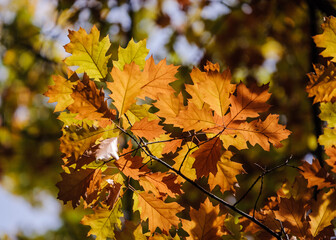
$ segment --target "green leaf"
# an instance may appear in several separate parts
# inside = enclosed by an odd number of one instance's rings
[[[118,52],[118,61],[113,61],[113,65],[118,68],[118,69],[123,70],[125,64],[130,64],[131,62],[135,62],[140,68],[142,70],[144,69],[145,63],[145,59],[149,52],[149,49],[146,48],[146,39],[138,42],[139,43],[135,43],[133,39],[131,39],[128,44],[126,48],[123,48],[119,47]]]
[[[69,66],[80,66],[76,71],[78,73],[82,73],[85,71],[88,75],[91,78],[98,81],[101,79],[105,78],[108,72],[107,68],[107,64],[109,59],[111,55],[106,55],[107,52],[111,45],[110,41],[108,36],[104,37],[101,41],[99,41],[100,33],[98,29],[94,25],[91,31],[88,35],[85,30],[81,28],[77,31],[73,31],[69,30],[69,35],[70,43],[64,46],[64,47],[67,52],[73,54],[65,59],[65,63]]]

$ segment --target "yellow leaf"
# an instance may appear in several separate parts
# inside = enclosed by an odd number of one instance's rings
[[[100,137],[104,131],[104,129],[93,127],[89,127],[89,126],[85,124],[82,126],[72,125],[63,129],[63,135],[60,139],[60,149],[66,156],[70,156],[73,154],[77,160],[79,156],[83,154],[85,150],[89,148],[94,144],[96,140],[100,138]]]
[[[80,73],[86,72],[90,78],[98,81],[101,79],[105,78],[108,72],[107,67],[107,63],[111,55],[105,56],[111,44],[108,36],[105,37],[99,42],[100,32],[94,25],[91,30],[90,34],[87,34],[85,30],[81,28],[77,31],[73,31],[69,30],[69,35],[70,43],[64,46],[64,47],[67,52],[73,54],[65,59],[65,63],[69,66],[80,66],[75,72]]]
[[[334,128],[324,128],[323,131],[324,132],[323,134],[319,136],[318,142],[322,145],[326,147],[324,148],[329,148],[333,146],[336,146],[336,129]]]
[[[114,82],[107,82],[107,87],[113,92],[110,96],[114,101],[115,106],[119,112],[119,117],[123,115],[130,107],[134,103],[136,102],[136,98],[139,93],[141,85],[142,73],[137,65],[133,62],[130,64],[125,64],[123,72],[117,68],[113,68],[111,74]]]
[[[227,70],[222,73],[219,72],[219,68],[211,68],[212,63],[208,62],[206,68],[204,69],[208,69],[207,72],[202,72],[198,69],[194,68],[190,75],[196,86],[197,84],[203,101],[209,104],[212,109],[220,116],[224,116],[228,109],[230,103],[229,99],[230,95],[235,91],[235,85],[230,83],[231,79],[231,75],[230,70]]]
[[[133,62],[140,67],[141,71],[144,68],[145,64],[145,59],[149,52],[149,49],[146,48],[146,39],[138,42],[139,43],[135,43],[133,39],[131,39],[128,44],[126,48],[123,48],[119,47],[118,52],[118,61],[113,61],[113,65],[119,69],[119,70],[123,70],[125,64],[130,64]]]
[[[121,198],[119,198],[111,210],[107,208],[99,208],[94,210],[94,214],[84,216],[84,217],[81,221],[81,223],[85,225],[89,225],[92,229],[88,232],[88,236],[92,235],[96,236],[95,240],[104,240],[107,238],[111,238],[113,239],[115,235],[114,230],[117,226],[117,228],[121,229],[121,222],[120,218],[123,216],[123,212],[121,210]]]
[[[329,192],[325,193],[326,192],[322,191],[318,194],[317,199],[312,205],[312,211],[310,215],[309,213],[310,223],[310,231],[311,233],[314,237],[318,235],[320,231],[321,231],[325,228],[331,225],[331,221],[336,217],[336,194],[334,189],[330,189]]]
[[[193,152],[197,150],[197,148],[195,148],[195,144],[191,142],[186,144],[182,146],[182,148],[178,153],[179,155],[174,158],[175,164],[172,166],[176,169],[180,169],[181,173],[183,174],[192,180],[194,180],[197,178],[196,175],[196,170],[192,167],[195,161],[195,158],[191,156]],[[180,177],[179,180],[181,180],[182,181]]]
[[[314,36],[313,38],[317,46],[317,47],[324,48],[326,49],[320,53],[322,56],[327,58],[331,57],[333,62],[336,62],[336,18],[332,16],[328,17],[325,17],[325,21],[322,25],[323,30],[324,30],[322,34]]]
[[[57,102],[54,112],[63,111],[67,107],[73,103],[74,101],[71,96],[72,92],[73,92],[72,88],[76,83],[77,82],[72,82],[60,76],[52,76],[53,80],[55,84],[51,86],[48,86],[48,91],[43,94],[48,97],[49,97],[49,103]]]

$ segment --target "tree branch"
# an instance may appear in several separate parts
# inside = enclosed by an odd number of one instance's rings
[[[216,200],[225,206],[225,207],[230,209],[248,219],[253,222],[273,236],[277,239],[281,240],[281,236],[255,218],[244,212],[215,195],[208,191],[198,184],[183,174],[178,170],[174,168],[167,163],[161,159],[153,155],[149,149],[148,148],[146,144],[142,145],[141,143],[144,143],[142,139],[140,137],[140,142],[132,135],[122,128],[116,123],[115,122],[116,127],[122,132],[131,138],[143,151],[147,156],[163,165],[169,169],[170,170],[174,172],[192,185],[198,189],[209,197]]]

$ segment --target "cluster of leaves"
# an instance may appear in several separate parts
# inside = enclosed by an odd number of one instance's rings
[[[272,145],[277,148],[282,146],[281,142],[291,134],[279,121],[279,115],[268,114],[270,93],[267,85],[247,87],[244,83],[232,84],[230,70],[220,71],[219,65],[207,62],[203,71],[194,67],[190,74],[192,82],[185,84],[186,98],[172,87],[177,80],[178,66],[166,65],[166,59],[156,64],[152,57],[147,58],[146,40],[135,43],[132,39],[125,49],[119,48],[117,61],[110,67],[110,41],[108,37],[100,38],[100,33],[94,26],[89,34],[85,30],[69,31],[70,43],[64,47],[71,54],[64,62],[69,66],[78,66],[75,72],[68,70],[68,77],[54,76],[54,83],[45,94],[50,98],[49,102],[58,102],[54,110],[60,113],[58,119],[64,123],[60,147],[64,160],[62,179],[57,185],[59,189],[58,198],[77,207],[82,199],[85,207],[93,209],[94,213],[83,217],[82,223],[91,227],[89,235],[95,235],[97,239],[245,239],[245,235],[253,235],[263,239],[277,238],[293,236],[307,238],[333,235],[331,222],[336,216],[334,181],[331,169],[321,168],[316,159],[312,165],[306,162],[298,169],[286,162],[270,170],[265,169],[242,198],[232,205],[213,194],[230,192],[234,195],[239,185],[236,175],[246,173],[241,164],[231,159],[237,151],[259,145],[268,152]],[[256,184],[261,180],[260,197],[264,175],[286,166],[297,170],[295,181],[286,181],[278,191],[276,196],[269,198],[263,209],[256,209],[257,202],[249,215],[236,207]],[[202,191],[207,198],[197,209],[187,205],[180,199],[188,193],[184,190],[187,182]],[[323,84],[332,80],[323,73],[317,73],[318,77],[311,75],[312,84],[307,89],[312,89],[316,86],[331,90]],[[126,206],[132,195],[134,218],[128,218]],[[335,115],[326,110],[323,119],[332,119]],[[332,142],[328,142],[329,152],[336,153]],[[328,126],[334,132],[332,120]],[[329,160],[328,164],[334,165],[335,160]],[[328,105],[328,109],[336,108]]]

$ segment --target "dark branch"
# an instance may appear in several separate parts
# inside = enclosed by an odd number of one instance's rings
[[[253,222],[273,236],[277,239],[281,240],[281,236],[279,235],[271,229],[269,228],[258,220],[248,214],[244,212],[215,195],[208,191],[198,184],[183,174],[178,170],[174,168],[167,163],[161,159],[153,155],[146,145],[143,146],[141,143],[144,143],[142,139],[140,137],[140,142],[132,135],[122,128],[117,124],[116,123],[116,127],[125,134],[129,136],[130,138],[136,142],[136,143],[143,151],[147,156],[163,165],[180,176],[185,180],[205,194],[213,199],[215,199],[226,207],[230,209],[248,219]]]

